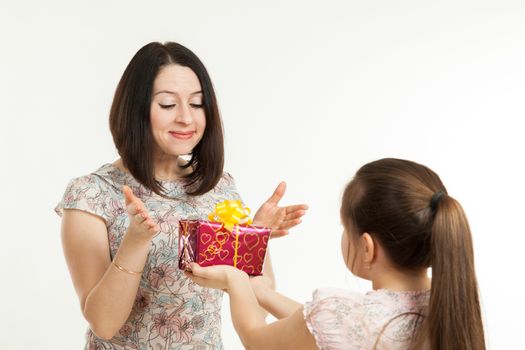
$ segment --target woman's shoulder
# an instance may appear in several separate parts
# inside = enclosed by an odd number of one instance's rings
[[[76,177],[70,180],[67,187],[72,190],[84,190],[107,191],[109,186],[120,189],[122,185],[126,183],[127,174],[121,171],[111,163],[105,163],[94,171],[93,172]]]
[[[234,176],[229,172],[227,171],[223,171],[220,177],[219,176],[218,184],[224,182],[234,182],[235,180]]]
[[[237,192],[237,189],[235,180],[231,173],[227,172],[223,172],[223,173],[213,190],[215,192],[223,193],[224,192]]]
[[[71,179],[68,184],[61,200],[55,208],[55,210],[61,217],[64,209],[80,209],[102,217],[107,220],[108,218],[104,215],[104,211],[108,204],[114,202],[119,202],[122,198],[121,188],[122,176],[126,174],[119,174],[117,169],[111,164],[104,164],[93,172]]]
[[[228,185],[235,184],[235,180],[232,174],[228,172],[224,171],[219,181],[219,183],[228,184]]]

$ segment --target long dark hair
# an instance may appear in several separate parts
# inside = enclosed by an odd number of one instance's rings
[[[469,225],[462,207],[455,199],[448,195],[445,187],[436,173],[423,165],[405,160],[388,158],[369,163],[360,168],[354,178],[347,186],[343,195],[341,210],[341,219],[347,231],[359,234],[367,232],[380,243],[389,258],[398,268],[410,271],[432,266],[432,281],[428,313],[413,343],[414,348],[445,349],[485,349],[484,334],[474,265],[473,246]]]
[[[169,42],[164,44],[153,42],[142,47],[134,56],[125,70],[117,87],[111,108],[109,122],[115,145],[125,165],[136,179],[146,187],[158,194],[163,195],[163,188],[155,179],[153,163],[153,152],[155,142],[151,133],[150,112],[154,81],[161,68],[167,65],[175,64],[190,68],[198,77],[202,91],[206,125],[202,139],[192,151],[190,161],[183,167],[191,168],[192,172],[185,176],[185,183],[186,193],[190,195],[201,195],[211,190],[218,182],[222,176],[224,161],[224,146],[222,124],[215,94],[211,80],[204,65],[196,55],[187,48],[177,43]]]

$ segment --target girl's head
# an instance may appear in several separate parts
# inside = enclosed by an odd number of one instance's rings
[[[434,208],[431,207],[431,199],[436,193],[436,200],[439,193],[439,202],[445,201],[446,189],[438,176],[430,169],[422,165],[409,161],[397,159],[382,159],[367,164],[360,168],[344,192],[341,209],[341,217],[345,232],[345,239],[351,243],[347,256],[347,263],[352,270],[364,264],[357,257],[364,258],[356,248],[359,244],[360,238],[365,233],[378,242],[391,263],[400,269],[411,270],[420,269],[430,266],[432,226],[437,209],[437,201]]]
[[[171,158],[175,160],[180,155],[191,154],[191,158],[185,167],[193,170],[185,177],[187,193],[191,195],[199,195],[207,192],[215,186],[222,175],[224,158],[223,131],[218,106],[211,80],[204,65],[192,51],[177,43],[169,43],[164,44],[153,42],[142,47],[134,56],[125,70],[117,87],[110,114],[110,126],[115,144],[124,164],[135,178],[145,186],[157,193],[162,195],[162,188],[155,178],[154,160],[161,158]]]
[[[426,339],[433,349],[484,349],[484,340],[473,258],[473,249],[470,229],[461,205],[450,196],[437,174],[423,165],[406,160],[386,158],[369,163],[360,168],[344,191],[340,214],[344,226],[343,249],[347,263],[351,270],[362,277],[366,277],[366,262],[374,259],[361,250],[369,239],[377,244],[392,266],[405,272],[418,271],[432,266],[431,297],[427,316],[420,339]]]

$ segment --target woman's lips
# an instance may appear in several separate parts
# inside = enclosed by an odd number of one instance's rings
[[[177,131],[169,131],[170,135],[178,139],[189,139],[193,136],[194,132],[190,131],[185,132]]]

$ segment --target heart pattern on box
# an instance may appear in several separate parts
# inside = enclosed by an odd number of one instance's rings
[[[264,260],[266,253],[266,248],[259,248],[258,253],[257,251],[257,255],[259,259],[259,260],[264,261]]]
[[[248,250],[252,250],[259,245],[260,241],[259,235],[255,233],[247,233],[243,235],[243,241],[246,245],[248,249]]]
[[[267,245],[269,240],[270,230],[266,228],[248,225],[239,225],[234,227],[230,233],[221,223],[197,220],[193,221],[180,220],[180,237],[187,235],[194,238],[185,242],[193,242],[197,245],[191,249],[196,253],[192,260],[203,266],[217,265],[224,264],[234,266],[251,275],[258,275],[262,274],[263,264],[265,258]]]
[[[207,244],[211,241],[212,237],[210,234],[206,233],[202,233],[200,236],[200,240],[202,244],[206,245]]]

